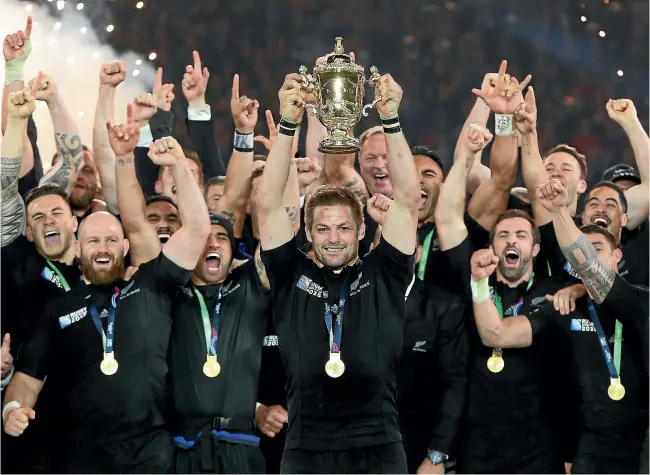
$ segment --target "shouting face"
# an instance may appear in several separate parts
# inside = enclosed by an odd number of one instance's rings
[[[414,160],[419,177],[421,194],[418,219],[419,224],[425,222],[433,216],[444,177],[442,169],[434,160],[427,156],[421,155],[414,155]]]
[[[627,223],[627,216],[623,209],[618,192],[612,188],[607,186],[600,186],[589,193],[582,215],[582,221],[583,225],[592,224],[598,225],[606,229],[620,242],[620,238],[622,229]]]
[[[365,236],[365,224],[358,228],[354,220],[351,208],[345,205],[335,205],[333,206],[319,206],[314,209],[314,219],[310,229],[306,229],[308,239],[312,244],[316,261],[325,266],[334,270],[338,270],[355,261],[358,257],[358,250],[359,240]]]
[[[520,217],[514,217],[500,221],[496,226],[492,246],[495,254],[500,260],[496,271],[507,281],[513,283],[518,282],[527,272],[531,268],[533,259],[539,253],[539,244],[534,243],[531,223],[525,219]]]
[[[393,189],[390,181],[386,159],[387,155],[387,148],[385,138],[383,133],[376,133],[368,138],[364,143],[363,147],[359,154],[360,174],[369,190],[370,194],[379,193],[391,198],[393,197]]]
[[[211,231],[202,254],[195,269],[194,274],[200,281],[206,285],[223,282],[226,278],[228,274],[232,260],[233,252],[228,233],[224,227],[216,224],[211,224]]]
[[[180,229],[181,225],[178,209],[173,205],[166,201],[154,201],[147,205],[145,214],[147,221],[155,230],[158,236],[162,247],[166,243],[173,234]]]
[[[40,254],[50,260],[57,260],[62,258],[72,244],[74,233],[77,228],[77,219],[73,216],[70,207],[62,197],[55,194],[41,196],[33,200],[27,208],[27,239],[34,242]]]

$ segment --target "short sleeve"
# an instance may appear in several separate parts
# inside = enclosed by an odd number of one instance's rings
[[[15,369],[30,376],[43,381],[49,372],[49,366],[53,359],[52,355],[52,351],[58,330],[57,326],[58,321],[48,313],[39,323],[36,331],[27,341],[22,347],[19,352],[15,364]]]
[[[559,314],[555,309],[552,302],[546,301],[541,304],[533,307],[528,314],[527,317],[530,323],[532,330],[533,340],[544,331],[548,324],[555,322],[557,317]]]
[[[409,255],[403,253],[386,241],[382,235],[378,246],[369,254],[367,258],[377,260],[382,268],[386,270],[387,277],[394,279],[406,287],[412,281],[414,270],[414,254]]]
[[[266,270],[271,289],[275,290],[288,280],[293,279],[294,271],[307,257],[297,248],[296,239],[294,238],[282,245],[273,249],[267,250],[261,249],[261,258]]]
[[[599,305],[604,309],[606,314],[617,315],[617,318],[624,324],[631,324],[639,327],[646,336],[648,333],[649,319],[649,291],[647,287],[633,285],[617,274],[615,277],[613,285],[604,301]]]
[[[449,264],[451,271],[449,278],[454,281],[453,288],[456,289],[458,294],[469,298],[470,294],[471,269],[470,264],[474,249],[468,235],[458,246],[443,252]]]
[[[489,239],[490,234],[489,231],[485,230],[481,225],[470,216],[469,213],[465,213],[464,219],[465,225],[468,231],[469,238],[472,246],[472,249],[476,250],[485,248],[489,245],[490,237]]]
[[[156,287],[163,291],[172,291],[177,288],[186,284],[189,280],[193,270],[186,270],[176,264],[161,252],[157,257],[146,263],[141,265],[139,269],[136,273],[133,278],[139,280],[145,279],[154,281]]]

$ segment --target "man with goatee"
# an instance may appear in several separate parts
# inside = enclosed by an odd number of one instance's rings
[[[77,256],[81,261],[83,282],[50,304],[34,337],[25,345],[16,363],[16,373],[7,390],[3,418],[5,432],[15,437],[20,436],[37,416],[33,409],[46,377],[56,384],[66,403],[62,407],[71,436],[66,445],[67,473],[166,473],[171,465],[174,449],[173,441],[164,421],[168,401],[167,374],[167,352],[171,329],[171,298],[179,287],[187,282],[201,254],[210,229],[206,205],[176,141],[169,136],[151,145],[149,156],[156,163],[171,166],[177,179],[179,208],[184,224],[168,241],[163,251],[147,260],[137,235],[133,244],[140,266],[130,281],[124,281],[124,258],[130,248],[118,219],[106,212],[95,213],[83,220],[79,230]],[[127,124],[110,128],[111,145],[115,151],[118,167],[132,165],[134,148],[138,138],[138,126],[129,120]]]

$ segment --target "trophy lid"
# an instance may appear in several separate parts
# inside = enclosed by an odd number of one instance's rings
[[[328,63],[332,63],[338,58],[344,61],[344,62],[353,63],[353,59],[349,55],[345,53],[342,42],[344,38],[340,37],[336,37],[335,40],[336,41],[335,48],[333,52],[328,54],[326,61]]]
[[[356,64],[355,60],[350,55],[345,53],[343,46],[343,37],[335,37],[336,42],[334,51],[326,55],[324,62],[314,67],[314,74],[317,75],[327,72],[348,72],[358,74],[363,74],[364,70],[363,66]]]

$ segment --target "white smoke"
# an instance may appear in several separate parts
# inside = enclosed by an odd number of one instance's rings
[[[141,92],[149,92],[155,76],[155,70],[148,58],[130,52],[119,56],[111,47],[101,43],[86,16],[75,8],[76,2],[67,1],[61,18],[53,18],[46,9],[35,4],[13,0],[0,0],[0,42],[7,35],[25,28],[26,20],[29,15],[33,17],[32,42],[32,51],[25,65],[25,83],[42,71],[52,77],[70,112],[77,121],[83,143],[92,148],[92,129],[97,97],[100,64],[115,60],[124,60],[128,68],[127,79],[117,89],[115,108],[115,122],[122,122],[126,116],[126,104]],[[46,104],[39,102],[34,117],[38,130],[38,144],[44,168],[48,169],[55,150],[52,124]],[[4,70],[0,66],[0,80],[4,86]],[[125,34],[119,31],[121,25],[116,25],[113,34]],[[139,69],[139,75],[135,78],[132,72]],[[136,66],[138,58],[143,62]]]

